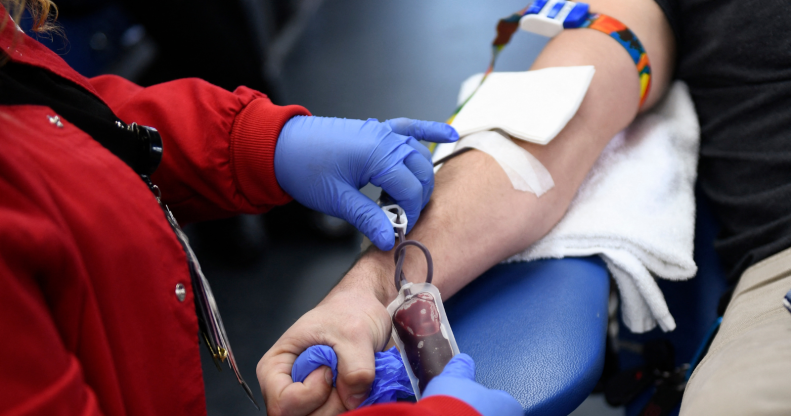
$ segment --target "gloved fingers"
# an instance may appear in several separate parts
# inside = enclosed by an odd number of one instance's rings
[[[342,192],[339,192],[339,198],[340,204],[339,215],[365,235],[375,246],[382,250],[387,251],[393,248],[395,243],[395,238],[392,225],[384,212],[376,203],[364,195],[358,190],[347,184],[341,184]]]
[[[434,122],[430,121],[416,120],[405,118],[390,119],[385,122],[393,131],[399,134],[407,136],[411,136],[419,140],[423,140],[440,143],[456,142],[459,138],[458,134],[454,128],[445,123]]]
[[[428,161],[432,161],[432,156],[431,151],[417,140],[412,137],[408,137],[405,143],[422,154]]]
[[[333,373],[333,386],[337,375],[337,356],[331,347],[324,345],[315,345],[310,347],[300,354],[295,361],[292,367],[291,375],[294,382],[303,382],[313,371],[322,366],[326,366],[330,368]]]
[[[421,184],[423,188],[421,211],[425,206],[429,200],[434,188],[434,173],[432,163],[417,153],[411,153],[404,161],[404,165],[411,171]]]
[[[441,375],[446,376],[460,378],[464,378],[475,381],[475,364],[472,358],[467,353],[460,353],[453,357],[446,365]]]
[[[490,390],[474,381],[475,369],[474,362],[470,356],[462,353],[455,356],[449,361],[440,375],[431,380],[423,393],[423,397],[442,395],[454,397],[468,404],[483,416],[520,416],[524,413],[520,403],[507,393],[500,390]]]
[[[413,172],[403,163],[398,163],[389,169],[371,178],[370,182],[376,186],[380,187],[399,205],[403,208],[407,216],[408,220],[407,232],[409,232],[419,218],[420,211],[423,206],[423,196],[424,194],[423,185],[417,178]]]

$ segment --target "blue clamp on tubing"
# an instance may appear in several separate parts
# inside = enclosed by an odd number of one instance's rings
[[[530,6],[525,13],[525,15],[530,14],[538,14],[548,2],[548,0],[535,0]]]
[[[564,28],[578,28],[582,26],[586,20],[589,14],[589,5],[585,3],[580,3],[562,0],[536,0],[525,12],[519,23],[522,29],[529,32],[552,38],[561,32]]]
[[[589,5],[585,3],[576,3],[573,8],[569,13],[563,23],[564,28],[579,28],[586,20],[589,13]]]

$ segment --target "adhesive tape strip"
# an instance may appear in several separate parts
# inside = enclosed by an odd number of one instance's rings
[[[534,193],[538,198],[554,186],[554,182],[548,170],[535,157],[497,130],[474,133],[464,137],[457,143],[456,150],[464,148],[473,148],[488,154],[495,159],[510,179],[514,189]]]

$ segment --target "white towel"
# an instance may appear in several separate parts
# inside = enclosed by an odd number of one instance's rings
[[[677,81],[660,104],[651,111],[638,117],[628,128],[616,135],[606,147],[581,186],[563,219],[544,237],[522,253],[509,258],[507,262],[552,258],[599,255],[604,259],[620,291],[623,322],[634,332],[646,332],[658,325],[666,332],[675,329],[675,322],[653,276],[677,281],[692,278],[698,270],[693,259],[695,205],[694,192],[699,142],[699,127],[696,114],[686,85]]]

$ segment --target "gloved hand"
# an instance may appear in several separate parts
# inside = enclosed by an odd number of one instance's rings
[[[287,122],[281,132],[276,146],[274,165],[277,180],[281,187],[298,202],[310,208],[348,221],[369,238],[374,245],[383,250],[392,249],[395,241],[392,225],[383,211],[358,190],[369,182],[382,188],[405,210],[409,223],[407,233],[417,221],[420,211],[428,201],[434,186],[433,170],[430,151],[417,140],[445,143],[458,140],[458,133],[447,124],[398,118],[381,123],[372,118],[366,121],[306,116],[296,116]]]
[[[519,402],[507,393],[501,390],[491,390],[475,382],[475,363],[469,355],[462,353],[453,357],[448,363],[441,374],[431,380],[423,393],[422,398],[438,395],[450,396],[460,400],[471,406],[483,416],[523,416],[523,410]]]
[[[400,398],[406,398],[414,396],[410,380],[397,349],[393,347],[387,351],[375,353],[375,377],[367,398],[358,407],[364,407],[372,404],[393,402]],[[311,373],[323,365],[331,369],[333,376],[332,383],[335,387],[337,376],[337,366],[338,362],[337,355],[331,347],[324,345],[313,345],[299,355],[293,364],[291,374],[293,382],[304,382]]]

